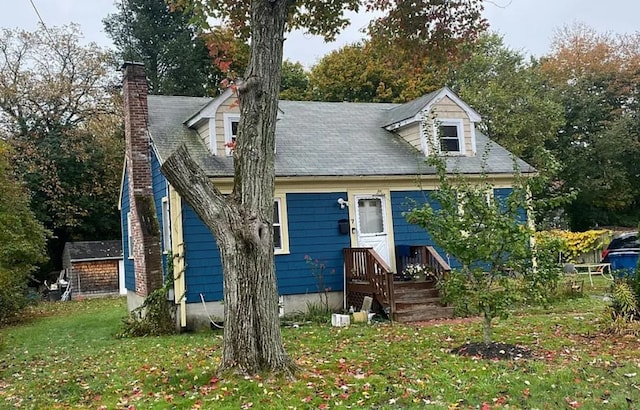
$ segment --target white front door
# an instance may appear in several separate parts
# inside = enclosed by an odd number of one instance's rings
[[[385,195],[355,195],[356,213],[356,234],[358,247],[371,247],[389,266],[393,266],[390,259],[389,234],[387,224]]]

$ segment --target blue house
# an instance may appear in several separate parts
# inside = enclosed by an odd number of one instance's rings
[[[485,153],[485,172],[489,173],[495,187],[493,196],[507,196],[514,180],[513,155],[476,129],[481,117],[449,89],[443,88],[405,104],[280,101],[276,137],[274,224],[274,250],[278,288],[283,314],[306,309],[307,302],[318,303],[318,282],[304,258],[309,257],[324,265],[324,286],[329,292],[330,302],[337,307],[360,306],[363,296],[370,295],[382,308],[398,313],[393,301],[393,273],[401,272],[404,264],[418,262],[446,270],[456,263],[435,247],[426,231],[407,223],[402,213],[429,199],[429,191],[438,188],[435,170],[424,162],[431,149],[444,156],[450,167],[473,178],[481,173]],[[230,89],[215,98],[147,95],[144,68],[136,63],[125,67],[124,88],[127,149],[120,203],[121,207],[126,289],[130,308],[139,305],[146,294],[161,284],[171,254],[176,275],[174,286],[181,326],[199,326],[210,316],[222,317],[223,273],[215,238],[162,175],[161,165],[181,143],[185,143],[190,153],[222,192],[231,192],[233,181],[233,159],[229,144],[235,140],[239,116],[237,98]],[[526,162],[518,161],[521,174],[535,172]]]

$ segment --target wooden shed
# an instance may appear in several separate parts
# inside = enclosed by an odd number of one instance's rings
[[[105,241],[92,241],[66,242],[63,253],[63,267],[65,271],[65,275],[72,288],[72,298],[94,296],[116,295],[120,293],[123,255],[122,250],[122,244],[120,240],[109,240]]]

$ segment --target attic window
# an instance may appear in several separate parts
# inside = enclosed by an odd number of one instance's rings
[[[224,113],[224,124],[225,146],[225,151],[227,156],[232,156],[232,149],[227,145],[233,142],[236,142],[238,131],[239,120],[240,118],[238,114],[234,114]]]
[[[462,120],[454,119],[447,119],[445,120],[439,120],[438,123],[437,134],[439,138],[437,145],[441,153],[445,153],[462,154],[464,151],[464,133]]]
[[[450,152],[456,152],[460,151],[460,146],[458,136],[458,131],[456,126],[448,125],[440,126],[440,147],[441,151]]]

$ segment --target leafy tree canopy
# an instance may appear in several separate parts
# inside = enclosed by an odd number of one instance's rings
[[[61,28],[41,28],[34,32],[3,30],[0,37],[0,135],[11,147],[11,161],[16,174],[25,182],[31,198],[31,208],[40,222],[53,231],[57,239],[51,242],[53,255],[58,257],[65,241],[71,239],[101,239],[117,237],[119,230],[117,202],[122,161],[122,130],[118,100],[113,98],[114,82],[111,55],[92,44],[85,46],[80,45],[81,34],[75,25]]]
[[[380,36],[390,43],[403,42],[405,50],[415,46],[414,53],[437,55],[441,57],[447,57],[456,49],[455,44],[474,38],[487,27],[486,21],[482,16],[483,4],[482,0],[453,0],[445,2],[437,0],[305,0],[303,1],[289,1],[289,18],[287,22],[287,30],[304,29],[310,34],[324,36],[326,42],[334,40],[337,34],[350,23],[344,12],[362,10],[382,12],[384,16],[371,22],[368,31],[371,36]],[[183,10],[201,27],[211,29],[211,21],[229,28],[241,39],[246,40],[250,38],[251,28],[249,23],[251,0],[210,0],[206,1],[186,0],[170,0],[171,7]]]
[[[105,30],[114,42],[120,58],[125,61],[138,61],[144,63],[147,73],[150,93],[157,94],[199,96],[214,95],[218,94],[220,82],[225,78],[226,73],[213,63],[226,61],[230,52],[234,57],[233,65],[226,69],[242,70],[246,64],[248,53],[248,47],[245,43],[234,40],[228,31],[221,30],[204,37],[190,21],[193,16],[189,13],[174,12],[163,0],[120,0],[117,4],[120,11],[106,17],[103,21]],[[221,45],[217,52],[210,52],[205,40]]]
[[[382,60],[377,58],[377,54],[367,43],[347,45],[323,57],[312,69],[310,75],[310,86],[313,99],[321,101],[378,102],[386,102],[391,101],[398,96],[395,86],[399,78]]]
[[[288,60],[284,60],[282,66],[282,75],[280,87],[280,99],[299,101],[309,100],[309,77],[301,63],[297,62],[295,63]]]
[[[637,85],[640,81],[640,35],[624,35],[600,34],[585,25],[575,25],[563,28],[555,37],[551,54],[542,60],[541,68],[549,79],[555,97],[564,107],[565,125],[560,129],[555,140],[547,144],[564,165],[561,175],[563,183],[578,190],[578,197],[566,208],[574,229],[581,230],[600,225],[618,225],[633,226],[638,218],[638,204],[640,200],[640,168],[637,159],[640,155],[640,97]]]

